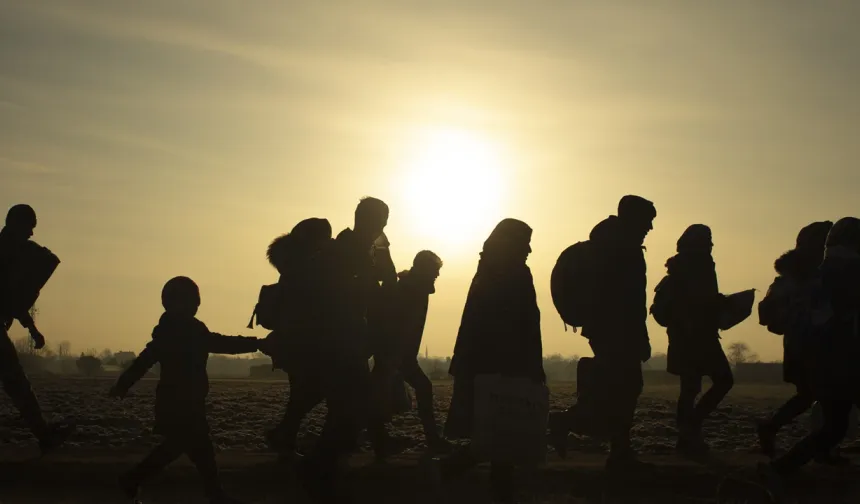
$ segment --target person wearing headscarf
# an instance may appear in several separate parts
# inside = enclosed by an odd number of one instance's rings
[[[471,284],[464,309],[449,372],[454,379],[454,388],[449,414],[443,431],[448,439],[470,439],[472,432],[474,401],[474,381],[477,375],[492,374],[526,378],[545,384],[539,310],[531,272],[526,262],[531,250],[532,229],[522,221],[504,218],[495,228],[484,244],[476,272]],[[514,489],[511,484],[512,467],[493,463],[491,471],[491,490],[495,499],[502,502],[512,502]],[[460,454],[459,461],[456,455],[443,466],[443,471],[469,466],[468,455]]]
[[[769,418],[758,425],[758,434],[762,453],[773,458],[775,452],[776,437],[779,430],[810,409],[815,401],[805,366],[800,334],[790,323],[792,313],[802,308],[809,298],[804,295],[812,285],[824,256],[825,244],[833,223],[828,221],[810,223],[798,233],[795,248],[784,253],[773,264],[778,275],[769,288],[765,297],[759,304],[759,314],[760,324],[767,327],[770,332],[783,336],[784,357],[783,362],[783,380],[796,386],[796,393]],[[821,454],[822,461],[828,461],[830,454]]]
[[[733,377],[730,365],[720,343],[719,320],[727,298],[720,293],[712,253],[713,246],[711,228],[702,224],[695,224],[688,227],[677,242],[677,254],[666,261],[667,275],[658,287],[658,292],[662,289],[668,289],[666,300],[669,345],[667,359],[667,371],[681,378],[681,388],[677,406],[678,450],[688,455],[700,455],[708,450],[708,446],[702,437],[701,428],[704,421],[716,408],[733,386]],[[697,403],[696,401],[702,390],[702,380],[707,375],[713,384]]]
[[[860,402],[860,338],[860,219],[848,217],[839,220],[834,224],[827,237],[824,258],[820,268],[818,284],[811,294],[813,299],[809,316],[799,318],[804,331],[801,342],[810,387],[814,396],[822,404],[823,426],[801,440],[782,456],[759,466],[759,473],[773,493],[781,493],[783,480],[819,454],[828,452],[843,439],[847,430],[851,408]]]

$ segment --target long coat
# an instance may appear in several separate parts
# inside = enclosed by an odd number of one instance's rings
[[[508,376],[525,377],[541,382],[545,382],[542,360],[542,347],[540,327],[540,312],[537,305],[533,279],[529,268],[524,264],[513,267],[492,266],[485,263],[480,265],[472,282],[465,306],[449,372],[454,378],[454,392],[445,429],[446,437],[465,439],[470,437],[474,404],[474,377],[481,374],[500,374]]]

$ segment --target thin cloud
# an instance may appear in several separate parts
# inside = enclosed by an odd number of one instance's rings
[[[13,173],[18,174],[28,174],[43,175],[60,173],[59,171],[44,164],[36,162],[2,156],[0,156],[0,171],[9,174]]]

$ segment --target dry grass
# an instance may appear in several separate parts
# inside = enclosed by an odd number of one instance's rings
[[[159,440],[151,432],[155,381],[142,381],[125,401],[115,401],[106,396],[111,381],[103,379],[38,379],[33,383],[48,414],[55,417],[73,416],[79,423],[79,431],[62,451],[42,461],[23,461],[36,452],[31,436],[17,422],[9,401],[0,402],[0,429],[6,429],[6,441],[0,439],[2,458],[0,497],[1,502],[116,502],[113,479]],[[635,441],[639,450],[662,464],[657,476],[631,484],[609,486],[621,494],[610,502],[712,502],[719,475],[729,469],[750,468],[756,460],[754,422],[791,395],[791,388],[780,386],[738,386],[709,423],[705,432],[726,468],[697,466],[673,457],[675,386],[649,387],[639,404]],[[254,502],[302,502],[284,467],[276,465],[264,446],[262,432],[280,418],[287,392],[287,383],[235,380],[213,380],[210,398],[210,421],[226,485]],[[414,412],[395,419],[391,431],[409,448],[402,458],[383,468],[367,464],[367,456],[357,456],[354,480],[361,502],[432,502],[415,463],[423,448],[420,422]],[[521,476],[535,503],[599,502],[604,486],[601,469],[604,447],[587,439],[571,438],[572,453],[564,463],[551,454],[549,466],[538,473]],[[192,469],[185,463],[179,463],[152,486],[154,503],[201,502]],[[456,483],[446,502],[485,502],[486,487],[485,474],[479,471]],[[844,474],[816,468],[814,478],[827,478],[829,492],[846,493],[851,489],[842,484]],[[552,408],[560,409],[569,405],[574,387],[570,384],[552,385]],[[449,383],[439,383],[435,388],[439,424],[444,421],[451,390]],[[325,408],[317,408],[308,419],[306,442],[310,442],[321,424]],[[805,422],[789,427],[780,438],[784,446],[805,434]],[[812,478],[799,478],[799,494],[809,494]],[[820,491],[810,502],[843,502]],[[56,491],[38,482],[54,480]]]

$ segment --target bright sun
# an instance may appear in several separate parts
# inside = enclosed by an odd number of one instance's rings
[[[503,189],[503,160],[499,148],[481,134],[473,131],[446,128],[424,132],[408,156],[404,170],[405,178],[403,187],[410,216],[409,225],[426,237],[450,246],[454,246],[477,240],[482,241],[484,237],[475,235],[489,232],[499,215]]]

